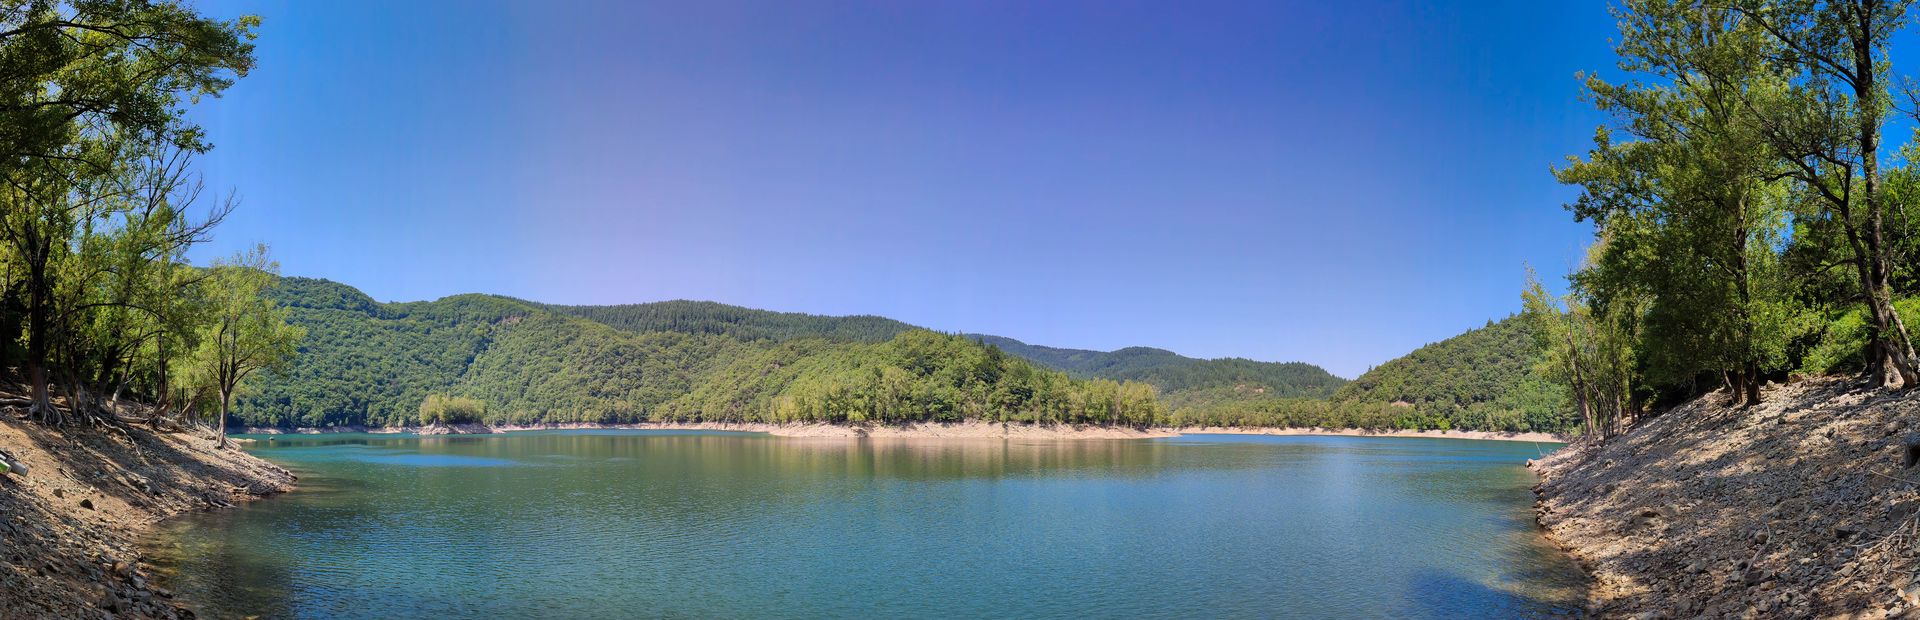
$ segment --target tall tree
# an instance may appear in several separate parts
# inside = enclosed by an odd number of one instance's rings
[[[15,268],[8,292],[22,291],[28,342],[24,362],[32,390],[31,412],[44,419],[59,420],[49,398],[48,364],[56,348],[54,338],[74,334],[75,324],[64,321],[55,305],[65,266],[91,227],[139,203],[122,181],[139,176],[130,172],[141,154],[173,149],[192,153],[209,148],[198,127],[184,120],[184,105],[202,95],[217,95],[253,66],[251,38],[257,17],[222,22],[202,17],[179,2],[74,0],[0,0],[0,155],[0,236]]]
[[[292,357],[305,334],[304,329],[287,323],[287,310],[263,294],[276,277],[277,265],[267,260],[265,246],[213,265],[202,286],[211,314],[201,336],[197,359],[200,374],[217,393],[219,446],[225,447],[228,415],[235,392],[247,377],[259,370],[279,367]]]
[[[1766,31],[1736,11],[1705,9],[1688,0],[1629,0],[1618,12],[1622,37],[1617,47],[1623,68],[1638,79],[1614,84],[1592,76],[1586,82],[1598,107],[1616,117],[1616,130],[1632,139],[1615,142],[1614,131],[1602,129],[1588,158],[1555,171],[1561,181],[1582,187],[1582,195],[1569,207],[1578,219],[1594,221],[1603,244],[1574,281],[1603,320],[1645,323],[1644,342],[1638,348],[1652,379],[1679,384],[1702,372],[1723,373],[1736,401],[1750,405],[1758,402],[1762,372],[1776,370],[1785,360],[1772,354],[1781,300],[1775,251],[1793,195],[1783,182],[1792,169],[1771,151],[1753,101],[1787,89],[1790,64],[1778,61],[1782,48]]]
[[[1824,205],[1817,217],[1828,220],[1844,237],[1857,278],[1858,293],[1869,310],[1870,332],[1867,356],[1869,371],[1878,384],[1896,383],[1903,388],[1920,386],[1912,338],[1892,304],[1893,245],[1888,242],[1886,226],[1890,210],[1900,206],[1887,200],[1880,173],[1882,135],[1890,107],[1887,55],[1892,37],[1907,24],[1913,0],[1737,0],[1724,9],[1764,31],[1782,50],[1780,57],[1795,70],[1790,87],[1778,96],[1752,99],[1750,107],[1761,118],[1764,135],[1777,154],[1790,164],[1791,176]],[[1723,10],[1702,6],[1701,13],[1710,14]]]
[[[1522,320],[1530,325],[1535,348],[1545,354],[1535,372],[1568,387],[1587,433],[1610,436],[1619,431],[1622,423],[1638,413],[1638,404],[1634,397],[1636,378],[1633,320],[1623,320],[1629,313],[1608,314],[1596,313],[1577,292],[1556,296],[1548,292],[1529,268],[1523,296]]]

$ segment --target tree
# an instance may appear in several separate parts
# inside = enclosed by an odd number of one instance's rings
[[[215,263],[202,285],[210,311],[209,320],[203,329],[197,359],[202,375],[218,393],[219,446],[225,448],[228,413],[236,390],[244,379],[258,370],[280,367],[292,357],[305,334],[304,329],[288,324],[286,310],[262,294],[272,283],[278,267],[267,259],[265,246],[259,246],[229,260]]]
[[[55,296],[65,292],[71,299],[89,289],[88,283],[64,282],[72,269],[95,270],[103,253],[77,258],[96,226],[137,210],[143,196],[172,194],[176,175],[148,175],[140,159],[157,152],[199,153],[209,148],[197,127],[184,120],[184,104],[203,95],[217,95],[253,66],[251,38],[258,17],[221,21],[204,18],[177,2],[117,2],[34,0],[0,0],[0,137],[0,235],[8,268],[7,299],[19,299],[28,338],[23,361],[32,389],[30,411],[42,420],[61,421],[50,401],[48,367],[56,353],[65,357],[70,409],[82,406],[73,397],[83,360],[77,355],[86,307],[62,311]],[[129,221],[127,231],[143,227]]]
[[[1523,320],[1529,322],[1536,349],[1546,354],[1536,369],[1538,375],[1558,382],[1570,389],[1586,432],[1606,437],[1619,432],[1621,423],[1637,414],[1634,344],[1636,340],[1631,311],[1612,315],[1597,313],[1585,303],[1577,292],[1558,297],[1549,293],[1529,268],[1523,296]]]
[[[1790,175],[1823,206],[1813,218],[1838,229],[1849,252],[1848,261],[1855,267],[1859,296],[1869,309],[1868,368],[1877,385],[1895,382],[1903,389],[1920,386],[1911,336],[1892,303],[1893,245],[1887,241],[1886,220],[1901,205],[1887,201],[1880,173],[1881,136],[1890,106],[1886,58],[1892,37],[1907,23],[1912,0],[1738,0],[1725,9],[1700,8],[1701,14],[1729,13],[1754,25],[1777,43],[1794,73],[1789,88],[1777,96],[1756,92],[1747,105],[1761,121],[1761,130],[1775,153],[1790,165]]]
[[[419,408],[418,423],[422,425],[467,424],[480,422],[485,418],[486,409],[483,403],[473,398],[458,396],[451,397],[438,394],[432,394],[423,400]]]
[[[1695,375],[1707,372],[1724,375],[1736,402],[1756,405],[1763,374],[1785,365],[1778,339],[1790,332],[1777,325],[1790,309],[1776,252],[1795,193],[1786,183],[1793,170],[1768,147],[1765,117],[1753,106],[1789,89],[1790,64],[1777,61],[1785,52],[1772,35],[1736,11],[1710,9],[1674,0],[1631,0],[1621,10],[1620,66],[1639,78],[1616,84],[1591,76],[1586,82],[1597,107],[1616,116],[1616,129],[1601,128],[1589,157],[1554,171],[1562,182],[1581,186],[1582,194],[1569,208],[1579,220],[1592,220],[1601,241],[1592,260],[1574,279],[1598,320],[1615,321],[1643,336],[1637,348],[1649,379],[1670,384],[1690,383]],[[1632,139],[1615,141],[1615,131]]]

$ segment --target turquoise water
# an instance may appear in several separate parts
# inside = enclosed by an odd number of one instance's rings
[[[1542,542],[1531,521],[1531,475],[1521,464],[1554,445],[1400,438],[1210,436],[1104,441],[801,439],[739,433],[628,431],[569,431],[457,437],[346,435],[282,437],[250,449],[299,473],[301,490],[245,508],[173,521],[150,543],[167,584],[211,615],[305,618],[944,617],[1532,617],[1572,612],[1584,586],[1575,566]]]

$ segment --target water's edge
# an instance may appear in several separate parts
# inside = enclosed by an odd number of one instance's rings
[[[437,435],[460,434],[489,434],[528,431],[563,430],[696,430],[752,432],[789,437],[852,437],[1146,439],[1198,434],[1220,434],[1290,436],[1398,437],[1550,443],[1567,443],[1570,438],[1552,433],[1445,430],[1384,430],[1308,427],[1141,427],[1098,425],[1050,425],[972,421],[956,423],[919,423],[900,425],[873,425],[810,423],[707,422],[606,424],[573,422],[520,425],[463,424],[395,427],[342,426],[293,428],[253,427],[242,429],[242,434],[259,435],[348,433]]]

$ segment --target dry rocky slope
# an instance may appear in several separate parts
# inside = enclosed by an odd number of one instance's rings
[[[141,562],[137,537],[164,518],[188,512],[229,508],[238,503],[292,489],[294,478],[289,472],[234,448],[215,449],[215,438],[207,432],[156,433],[134,425],[126,429],[77,428],[66,431],[18,421],[7,415],[0,417],[0,450],[26,465],[27,475],[0,474],[0,618],[185,618],[194,614],[168,591],[156,585]]]
[[[1574,444],[1532,465],[1540,475],[1538,517],[1552,539],[1568,550],[1594,577],[1589,608],[1599,617],[1656,618],[1920,618],[1920,521],[1920,466],[1908,467],[1907,445],[1920,439],[1920,394],[1873,389],[1857,379],[1824,378],[1767,387],[1761,404],[1744,410],[1728,407],[1725,393],[1710,394],[1645,421],[1610,442]]]

